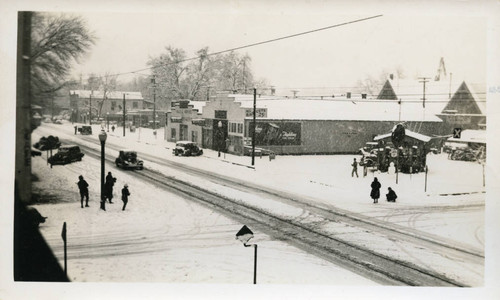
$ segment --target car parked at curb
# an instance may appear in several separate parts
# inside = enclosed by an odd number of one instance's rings
[[[48,157],[48,161],[51,166],[54,165],[63,165],[74,162],[79,161],[81,161],[84,155],[81,151],[79,146],[75,145],[63,145],[65,146],[60,146],[58,152],[49,158]]]
[[[137,153],[136,151],[128,150],[120,150],[118,156],[115,161],[116,166],[123,169],[135,169],[142,170],[143,168],[143,161],[137,158]]]
[[[203,150],[197,146],[197,144],[193,142],[189,141],[178,141],[176,144],[175,148],[173,150],[173,154],[176,156],[199,156],[203,154]]]

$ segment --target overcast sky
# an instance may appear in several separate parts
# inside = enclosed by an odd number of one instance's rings
[[[269,1],[215,0],[207,1],[189,0],[99,1],[95,0],[79,1],[42,1],[20,0],[16,2],[1,0],[2,4],[0,25],[3,32],[8,24],[15,24],[16,10],[66,12],[81,15],[87,20],[89,28],[96,33],[98,41],[89,53],[73,71],[75,77],[81,74],[85,78],[91,73],[124,73],[147,68],[148,57],[160,55],[167,45],[184,49],[189,57],[194,57],[197,50],[207,46],[211,52],[216,52],[317,29],[380,15],[376,18],[239,50],[241,54],[248,53],[252,59],[251,67],[257,78],[264,78],[280,92],[284,90],[317,87],[350,87],[358,80],[371,76],[378,77],[382,72],[391,73],[401,68],[408,79],[420,76],[435,77],[442,56],[448,72],[453,73],[453,80],[486,83],[488,44],[488,18],[493,19],[492,0],[468,1],[451,0],[431,1],[402,1],[381,0],[377,1],[313,0]],[[8,54],[15,57],[15,26],[10,26],[8,32],[2,35],[13,45]],[[121,76],[120,81],[131,77]],[[150,74],[147,69],[141,74]]]
[[[142,6],[136,11],[79,12],[88,22],[88,26],[100,38],[87,57],[75,69],[75,74],[82,74],[84,78],[90,73],[124,73],[147,68],[146,63],[149,57],[159,55],[167,45],[184,49],[189,57],[194,57],[197,50],[208,45],[211,53],[378,15],[382,16],[368,20],[239,50],[238,53],[248,53],[252,59],[251,67],[257,78],[265,78],[279,90],[288,88],[352,86],[356,81],[370,75],[378,77],[383,71],[395,72],[396,68],[401,68],[408,79],[420,76],[435,77],[441,56],[443,58],[448,72],[453,73],[453,79],[485,83],[486,77],[487,37],[487,19],[475,15],[474,10],[458,9],[452,6],[433,7],[432,13],[425,13],[418,5],[409,5],[396,9],[383,4],[378,7],[348,4],[336,5],[317,1],[318,5],[306,5],[310,2],[294,1],[287,6],[256,1],[253,6],[239,5],[232,1],[214,1],[212,5],[174,5],[152,12],[150,6]],[[150,73],[146,69],[143,74]]]

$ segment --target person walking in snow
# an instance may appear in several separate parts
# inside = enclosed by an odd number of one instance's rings
[[[357,163],[356,158],[354,158],[353,163],[350,165],[353,167],[351,175],[353,178],[354,174],[357,174],[355,175],[359,178],[357,170],[358,162]]]
[[[121,192],[122,192],[122,196],[123,206],[122,210],[125,210],[126,206],[128,202],[128,196],[130,196],[130,193],[128,189],[128,184],[125,184]]]
[[[112,129],[112,133],[113,131],[114,133],[115,127],[113,124],[112,127],[111,126]]]
[[[364,154],[361,158],[360,163],[361,166],[363,166],[363,177],[366,177],[367,175],[367,160],[366,162],[365,157]]]
[[[115,181],[116,183],[116,178],[113,177],[110,171],[106,177],[106,179],[104,187],[104,202],[107,198],[109,202],[110,203],[114,203],[112,202],[113,194],[113,188]]]
[[[393,189],[390,187],[388,187],[388,193],[386,195],[387,201],[390,202],[396,202],[397,196]]]
[[[80,175],[79,178],[79,180],[77,184],[80,192],[81,200],[81,208],[83,208],[84,198],[86,198],[86,207],[89,207],[88,202],[89,201],[88,184],[84,179],[82,175]]]
[[[376,176],[371,184],[371,191],[370,196],[373,200],[374,202],[372,203],[378,203],[378,200],[380,196],[380,191],[381,185],[377,178]]]

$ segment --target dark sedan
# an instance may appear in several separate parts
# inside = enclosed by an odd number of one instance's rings
[[[122,150],[120,151],[119,152],[119,156],[116,158],[115,163],[117,167],[125,169],[135,169],[142,170],[143,168],[143,161],[137,158],[137,153],[136,151],[126,150]]]
[[[63,165],[74,162],[79,161],[81,161],[84,155],[81,151],[79,147],[80,146],[72,145],[66,145],[64,146],[60,146],[58,152],[49,158],[48,161],[51,165]]]

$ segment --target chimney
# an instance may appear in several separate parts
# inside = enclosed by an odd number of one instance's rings
[[[347,92],[346,94],[346,98],[349,99],[351,98],[351,92]]]

